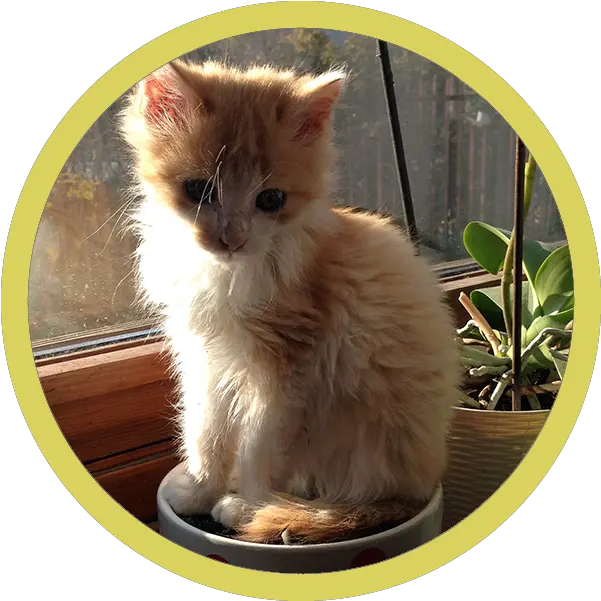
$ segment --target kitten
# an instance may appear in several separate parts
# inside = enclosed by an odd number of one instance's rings
[[[238,530],[243,541],[275,541],[285,529],[294,540],[321,542],[339,539],[354,530],[406,515],[407,502],[428,500],[440,480],[445,466],[445,435],[459,375],[451,322],[434,275],[399,230],[385,218],[333,207],[335,150],[332,141],[332,110],[343,88],[345,74],[336,70],[316,77],[268,68],[234,69],[213,63],[196,66],[174,61],[139,83],[124,112],[121,129],[133,151],[141,201],[134,217],[139,235],[139,281],[149,303],[160,310],[180,385],[180,432],[185,466],[169,493],[169,501],[179,515],[211,512],[215,519]]]

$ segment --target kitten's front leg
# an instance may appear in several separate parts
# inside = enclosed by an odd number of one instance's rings
[[[227,494],[218,501],[211,513],[213,518],[231,529],[250,519],[258,504],[269,499],[273,492],[283,492],[291,471],[290,466],[293,454],[297,448],[302,428],[302,422],[290,407],[287,411],[270,406],[251,412],[240,432],[239,445],[240,486],[238,494]]]
[[[165,492],[167,501],[178,515],[191,515],[209,513],[217,500],[227,492],[229,477],[232,468],[234,451],[233,430],[227,423],[227,399],[210,393],[200,401],[185,396],[183,400],[182,429],[183,449],[185,461]]]

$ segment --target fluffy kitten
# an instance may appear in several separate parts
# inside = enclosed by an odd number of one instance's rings
[[[445,432],[459,376],[451,323],[434,276],[399,230],[384,218],[332,208],[334,147],[332,143],[332,110],[343,87],[344,73],[336,71],[315,77],[263,68],[240,71],[212,63],[196,66],[173,62],[141,81],[124,112],[122,130],[134,152],[141,202],[135,216],[139,237],[139,280],[149,302],[160,309],[180,383],[181,443],[186,465],[169,494],[174,510],[181,514],[212,512],[214,518],[238,530],[244,540],[272,541],[286,529],[291,537],[308,542],[335,540],[355,529],[404,515],[408,501],[425,501],[433,493],[445,467]]]

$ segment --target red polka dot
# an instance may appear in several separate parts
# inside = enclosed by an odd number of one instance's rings
[[[380,549],[374,548],[370,548],[362,551],[355,557],[351,563],[351,568],[355,568],[368,565],[377,563],[383,561],[387,559],[385,554]]]
[[[215,554],[209,554],[207,557],[217,561],[229,564],[229,562],[219,555]]]

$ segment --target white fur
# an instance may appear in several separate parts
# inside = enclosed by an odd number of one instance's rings
[[[276,259],[278,272],[288,284],[298,278],[304,257],[300,242],[303,234],[303,219],[279,236],[264,237],[268,244],[245,261],[221,262],[198,245],[191,225],[157,198],[150,186],[145,191],[146,197],[134,217],[141,240],[138,250],[139,281],[145,294],[145,302],[160,311],[180,388],[179,413],[181,448],[190,476],[182,476],[177,479],[177,490],[169,497],[179,511],[185,514],[206,510],[231,484],[230,472],[237,465],[243,476],[245,498],[262,499],[270,492],[274,460],[280,452],[271,446],[280,419],[272,419],[263,398],[278,387],[263,381],[266,374],[254,373],[248,359],[256,341],[240,323],[246,312],[270,302],[277,293],[273,272],[265,258],[268,249]],[[316,202],[313,211],[307,211],[306,219],[314,219],[321,212],[321,223],[326,227],[332,215]],[[231,526],[232,504],[225,499],[215,510]],[[234,465],[226,461],[228,439],[236,447]]]

